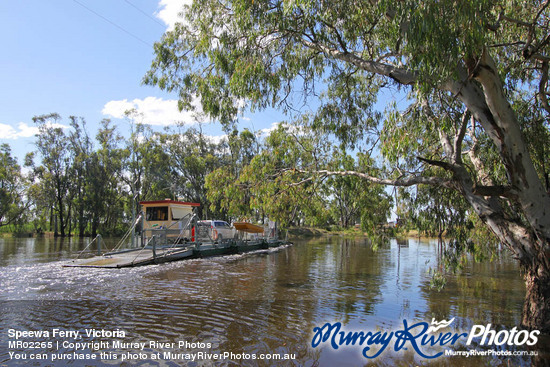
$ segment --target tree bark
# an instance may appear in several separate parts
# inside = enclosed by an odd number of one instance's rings
[[[526,295],[523,308],[522,322],[523,326],[532,329],[538,329],[546,333],[550,333],[550,278],[548,269],[533,266],[525,272],[526,291]]]
[[[447,84],[448,89],[457,95],[480,123],[497,148],[508,177],[508,187],[485,186],[482,190],[476,190],[475,186],[464,167],[453,170],[462,193],[482,220],[517,257],[524,273],[527,290],[523,312],[523,326],[550,333],[550,198],[537,174],[522,135],[519,123],[507,99],[495,65],[491,57],[485,51],[476,64],[476,70],[470,70],[470,74],[476,80],[469,79],[462,83]],[[527,224],[522,224],[519,219],[512,217],[504,211],[499,202],[497,196],[506,196],[521,212]],[[480,89],[475,81],[480,82]]]

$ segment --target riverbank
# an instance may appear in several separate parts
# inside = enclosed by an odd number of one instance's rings
[[[328,231],[321,229],[306,227],[292,227],[287,230],[289,239],[319,237],[326,235],[329,233]]]
[[[0,238],[33,238],[31,237],[38,238],[53,238],[55,237],[53,232],[39,232],[41,233],[22,231],[24,232],[0,232]],[[77,237],[78,236],[73,235],[73,237]]]
[[[311,227],[292,227],[287,230],[289,238],[298,238],[296,239],[319,237],[331,235],[347,236],[352,237],[364,237],[369,236],[360,230],[360,228],[338,229],[330,230],[332,229],[326,229]]]
[[[292,227],[287,230],[289,239],[300,239],[311,238],[335,235],[347,237],[368,237],[368,234],[360,230],[360,228],[338,229],[333,230],[311,227]],[[409,238],[411,237],[418,238],[422,237],[429,238],[431,237],[422,236],[418,230],[409,230],[407,231],[393,231],[387,235],[390,237],[397,238]]]

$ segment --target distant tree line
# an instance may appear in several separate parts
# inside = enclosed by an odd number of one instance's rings
[[[369,158],[361,153],[356,157],[348,156],[328,139],[308,132],[291,132],[283,123],[264,140],[248,130],[230,130],[224,138],[217,141],[203,134],[200,127],[179,127],[179,131],[155,132],[147,125],[138,123],[129,117],[129,137],[124,138],[118,128],[109,120],[103,120],[95,136],[90,137],[84,118],[69,116],[69,128],[61,128],[62,117],[54,113],[32,118],[39,131],[36,137],[35,150],[25,157],[24,168],[20,166],[9,145],[3,144],[0,149],[0,227],[24,228],[39,232],[52,232],[57,236],[76,236],[114,235],[123,234],[142,200],[161,200],[167,198],[200,203],[197,214],[202,218],[262,221],[268,218],[279,221],[283,225],[302,225],[351,227],[360,222],[371,232],[389,216],[392,200],[380,186],[371,185],[355,177],[336,177],[308,180],[297,185],[287,172],[303,161],[334,168],[359,169],[370,166]]]

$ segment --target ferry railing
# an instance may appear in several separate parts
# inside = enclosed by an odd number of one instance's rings
[[[173,223],[166,227],[148,228],[142,228],[142,243],[149,243],[149,239],[153,236],[157,236],[157,240],[156,245],[165,247],[173,248],[186,243],[193,243],[198,246],[203,243],[214,243],[217,241],[214,237],[213,232],[214,229],[209,225],[200,222],[195,214],[190,213],[178,221]],[[251,235],[240,231],[235,232],[238,235],[233,238],[243,241],[256,240],[275,241],[282,237],[277,224],[271,225],[265,224],[263,233]],[[223,238],[229,242],[230,238]]]
[[[165,257],[172,252],[170,251],[174,249],[174,246],[168,247],[159,247],[159,244],[163,243],[160,236],[155,234],[148,238],[148,239],[131,262],[132,266],[146,248],[150,248],[152,252],[153,259],[155,260],[161,257]],[[159,251],[160,249],[160,255],[158,251]]]
[[[149,239],[141,248],[137,254],[134,258],[131,263],[134,264],[136,260],[141,254],[146,247],[152,242],[152,246],[153,258],[156,259],[156,242],[157,236],[155,235],[149,238]]]
[[[109,251],[107,252],[111,253],[122,248],[122,247],[134,232],[134,231],[139,223],[140,224],[143,217],[141,213],[136,219],[130,228],[114,247]]]
[[[98,234],[93,240],[89,242],[87,246],[79,253],[75,260],[80,258],[81,255],[96,241],[97,241],[97,254],[98,256],[101,255],[101,242],[102,238],[100,234]]]
[[[173,242],[173,246],[179,244],[181,240],[187,239],[187,241],[192,238],[192,228],[191,224],[194,220],[196,223],[196,214],[190,213],[185,216],[177,222],[167,227],[167,235],[169,230],[172,233],[176,232],[177,236]],[[169,229],[174,225],[178,224],[178,228],[180,223],[182,223],[181,228],[173,230]]]
[[[210,225],[204,223],[200,223],[198,222],[196,226],[195,232],[195,236],[196,242],[202,243],[203,242],[210,242],[214,243],[215,241],[212,234],[213,229],[212,229]]]

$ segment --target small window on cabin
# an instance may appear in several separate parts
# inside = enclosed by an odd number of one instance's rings
[[[172,220],[177,221],[177,220],[181,220],[183,218],[189,213],[189,210],[185,208],[179,208],[173,207],[172,209],[171,207],[172,215]]]
[[[168,207],[149,207],[147,208],[146,209],[146,220],[149,221],[164,221],[168,220]]]

